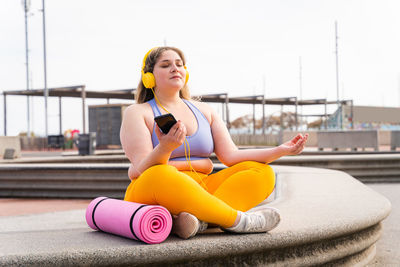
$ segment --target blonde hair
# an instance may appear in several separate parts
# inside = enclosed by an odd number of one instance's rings
[[[143,68],[144,73],[149,72],[153,73],[154,66],[157,62],[163,52],[171,50],[177,53],[181,59],[184,65],[186,65],[186,61],[183,53],[180,49],[173,47],[163,46],[165,47],[158,47],[153,49],[149,54],[146,59],[144,69]],[[144,86],[141,78],[137,88],[137,93],[136,91],[135,99],[137,103],[143,103],[148,101],[154,98],[153,90],[148,89]],[[191,100],[190,92],[186,83],[179,93],[181,98],[188,100]]]

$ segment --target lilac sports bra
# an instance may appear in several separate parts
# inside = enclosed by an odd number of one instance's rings
[[[186,105],[190,108],[194,115],[197,121],[197,129],[195,133],[190,136],[185,136],[188,142],[190,147],[190,159],[193,160],[205,158],[208,158],[214,150],[214,145],[210,125],[208,121],[199,109],[195,107],[192,103],[184,99],[182,99]],[[186,160],[185,155],[185,151],[184,144],[183,144],[173,151],[171,155],[171,160]],[[146,102],[149,103],[153,111],[154,117],[161,115],[161,113],[156,103],[154,98]],[[159,141],[155,133],[155,126],[153,126],[152,138],[153,148],[159,144]]]

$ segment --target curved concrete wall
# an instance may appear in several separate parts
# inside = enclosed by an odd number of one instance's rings
[[[381,221],[385,219],[390,212],[391,206],[388,200],[344,172],[323,169],[281,166],[272,166],[277,174],[277,185],[273,201],[269,199],[253,209],[259,209],[266,205],[280,208],[282,220],[278,227],[266,234],[254,234],[238,235],[223,233],[217,227],[188,240],[181,240],[171,235],[164,243],[156,245],[148,245],[108,234],[93,231],[87,227],[84,217],[84,211],[62,212],[54,214],[5,218],[0,218],[1,231],[4,246],[0,246],[0,265],[8,266],[30,264],[43,266],[74,265],[81,266],[130,265],[152,265],[162,264],[183,266],[225,265],[229,266],[258,265],[284,266],[337,265],[366,265],[375,256],[375,244],[382,232]]]

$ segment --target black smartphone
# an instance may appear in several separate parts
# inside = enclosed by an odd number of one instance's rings
[[[172,126],[177,122],[173,115],[170,113],[155,117],[154,119],[158,126],[164,134],[167,134]]]

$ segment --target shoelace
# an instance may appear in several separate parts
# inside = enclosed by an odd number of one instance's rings
[[[248,219],[246,227],[248,231],[257,230],[264,227],[265,222],[265,218],[258,214],[248,214],[247,217],[248,215],[247,219]]]

